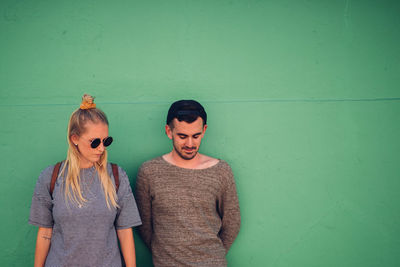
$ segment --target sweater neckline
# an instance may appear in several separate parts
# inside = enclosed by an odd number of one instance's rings
[[[216,167],[221,164],[221,159],[217,159],[218,161],[217,163],[209,167],[200,169],[184,168],[173,164],[167,161],[162,157],[164,156],[161,156],[159,157],[162,162],[164,162],[164,164],[168,165],[180,170],[193,171],[204,171],[212,169]]]

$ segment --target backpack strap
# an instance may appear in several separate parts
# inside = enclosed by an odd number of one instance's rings
[[[114,177],[115,185],[116,193],[118,192],[119,186],[119,177],[118,166],[116,165],[117,164],[111,163],[113,175]]]
[[[51,180],[50,187],[50,195],[52,195],[55,185],[58,175],[60,167],[62,162],[58,162],[54,167]]]

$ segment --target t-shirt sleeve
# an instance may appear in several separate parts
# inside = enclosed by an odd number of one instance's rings
[[[118,203],[119,207],[117,213],[115,224],[116,229],[124,229],[140,225],[142,224],[136,203],[131,188],[128,177],[126,173],[122,168],[118,167],[119,175],[119,179],[120,183],[118,191]]]
[[[53,228],[53,220],[52,211],[53,205],[52,198],[50,194],[50,185],[51,177],[54,167],[55,166],[50,166],[41,172],[37,181],[32,199],[29,220],[28,219],[29,224],[35,225],[40,227]]]

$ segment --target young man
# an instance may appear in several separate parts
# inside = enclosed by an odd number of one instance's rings
[[[146,162],[139,168],[136,187],[136,199],[142,220],[142,225],[139,229],[140,235],[152,252],[154,266],[227,266],[225,256],[236,237],[240,227],[240,211],[234,178],[230,166],[224,161],[198,153],[201,142],[207,128],[207,115],[201,104],[193,100],[181,100],[172,104],[168,112],[165,130],[167,135],[172,141],[173,147],[171,152]]]

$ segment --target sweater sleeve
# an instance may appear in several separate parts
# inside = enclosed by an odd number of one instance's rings
[[[237,236],[239,232],[241,221],[239,203],[236,188],[234,177],[231,168],[227,164],[227,168],[220,174],[226,176],[226,180],[225,189],[223,192],[218,205],[222,223],[221,229],[219,233],[219,236],[227,252]]]
[[[142,165],[139,169],[136,182],[135,193],[136,198],[138,206],[142,221],[142,225],[138,229],[140,235],[142,239],[148,248],[151,249],[152,231],[153,233],[152,224],[152,210],[150,190],[149,183],[149,178],[145,172],[145,167]]]

